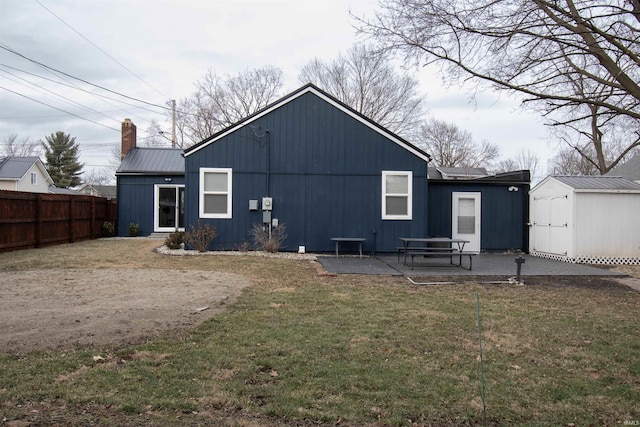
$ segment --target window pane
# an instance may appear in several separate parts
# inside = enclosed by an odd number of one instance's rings
[[[204,179],[204,191],[208,191],[227,192],[228,188],[227,181],[227,173],[220,173],[206,172]]]
[[[204,212],[208,214],[227,214],[227,195],[204,195]]]
[[[475,216],[458,216],[458,227],[457,234],[475,234]]]
[[[407,204],[407,197],[387,196],[386,199],[386,215],[408,215]]]
[[[386,175],[386,194],[408,194],[408,177],[405,175]]]

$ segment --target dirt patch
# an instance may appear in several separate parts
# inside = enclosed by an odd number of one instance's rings
[[[160,333],[198,324],[220,312],[229,304],[235,301],[243,288],[251,284],[250,279],[237,274],[202,271],[184,271],[149,269],[51,269],[0,273],[0,351],[4,353],[24,353],[28,351],[94,345],[98,346],[115,344],[139,342],[150,336],[156,336]]]

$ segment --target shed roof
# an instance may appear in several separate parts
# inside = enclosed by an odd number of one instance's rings
[[[253,114],[226,128],[197,144],[185,149],[185,156],[188,156],[244,126],[256,120],[307,93],[312,93],[377,132],[381,134],[410,152],[428,162],[431,161],[431,156],[420,148],[416,146],[360,113],[326,92],[312,84],[308,83]]]
[[[631,190],[640,191],[640,185],[623,177],[609,176],[553,176],[551,177],[577,190],[611,191],[612,190]]]
[[[118,169],[115,175],[125,175],[129,174],[144,175],[184,175],[185,169],[185,164],[182,149],[135,147],[130,150]]]

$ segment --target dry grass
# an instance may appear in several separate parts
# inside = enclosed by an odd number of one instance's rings
[[[240,273],[252,278],[256,285],[245,290],[239,301],[226,312],[185,335],[152,341],[142,346],[30,355],[21,359],[2,358],[0,409],[8,421],[27,420],[43,426],[64,418],[67,425],[143,425],[339,425],[362,426],[479,424],[482,420],[475,296],[479,294],[482,316],[488,423],[524,425],[613,425],[640,420],[640,293],[614,288],[567,286],[482,286],[475,284],[414,287],[401,278],[362,276],[319,276],[311,262],[272,258],[208,256],[164,257],[151,251],[161,242],[132,239],[91,242],[0,256],[0,270],[88,266],[118,268],[192,269]],[[91,360],[97,350],[105,356],[106,363]]]

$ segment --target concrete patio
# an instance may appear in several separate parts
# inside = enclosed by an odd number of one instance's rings
[[[525,261],[521,268],[521,278],[536,276],[595,276],[624,277],[623,274],[604,268],[598,268],[584,265],[567,263],[527,255],[482,253],[473,257],[473,266],[471,271],[450,264],[447,258],[416,259],[414,269],[404,265],[402,257],[399,262],[396,254],[381,254],[374,257],[366,257],[342,256],[338,259],[334,256],[319,256],[318,260],[328,273],[343,274],[382,275],[417,277],[458,277],[466,279],[481,277],[485,279],[505,280],[516,275],[516,257],[522,256]],[[463,265],[468,266],[468,260],[465,256],[463,260]]]

